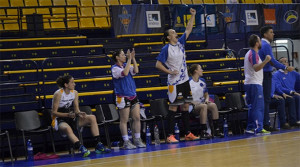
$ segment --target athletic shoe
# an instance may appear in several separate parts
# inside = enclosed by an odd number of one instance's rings
[[[254,134],[255,132],[253,129],[251,130],[246,130],[245,133],[250,134]]]
[[[199,137],[193,136],[195,135],[190,132],[188,135],[185,135],[185,140],[188,141],[198,140],[201,138]]]
[[[214,132],[214,136],[219,138],[223,138],[224,136],[225,135],[221,133],[219,129],[215,129]]]
[[[208,131],[202,130],[200,133],[200,139],[203,140],[209,139],[213,137],[208,133],[206,132]]]
[[[132,144],[130,140],[126,140],[128,141],[124,141],[124,143],[122,149],[127,149],[128,150],[132,149],[136,149],[136,146]]]
[[[82,157],[86,157],[90,155],[90,151],[86,149],[82,144],[79,149],[82,155]]]
[[[147,146],[142,142],[141,138],[134,138],[133,141],[134,141],[134,145],[138,148],[144,148]]]
[[[111,150],[103,145],[100,141],[96,146],[95,148],[95,152],[98,154],[104,153],[108,153],[112,151]]]
[[[278,129],[274,128],[271,126],[264,126],[264,128],[266,131],[273,132],[278,131]]]
[[[289,130],[293,129],[292,128],[291,125],[290,127],[288,123],[285,123],[284,125],[280,127],[280,129]]]
[[[256,133],[256,135],[270,135],[271,133],[271,132],[264,129],[260,130],[262,131]]]
[[[178,143],[179,142],[175,137],[174,135],[169,135],[171,136],[167,137],[167,143]]]

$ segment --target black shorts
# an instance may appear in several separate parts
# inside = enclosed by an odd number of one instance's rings
[[[192,95],[190,86],[189,81],[187,81],[181,84],[177,85],[176,86],[176,94],[170,94],[170,91],[169,94],[169,99],[170,103],[176,105],[180,105],[186,103],[190,103],[192,100]],[[172,98],[170,96],[176,96],[174,102],[172,103],[170,99]]]
[[[75,118],[63,117],[60,118],[59,116],[57,119],[57,125],[60,126],[58,125],[63,122],[67,123],[73,130],[76,126],[76,120]],[[73,110],[72,112],[70,108],[65,109],[67,108],[60,108],[59,107],[58,112],[67,113],[73,112]]]
[[[129,107],[132,109],[134,108],[136,104],[139,104],[139,101],[137,96],[133,99],[131,100],[127,98],[129,97],[120,97],[116,96],[116,104],[118,108],[119,109],[123,109]]]

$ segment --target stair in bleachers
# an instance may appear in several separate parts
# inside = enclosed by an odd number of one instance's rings
[[[86,36],[78,36],[76,37],[60,37],[40,38],[31,38],[11,39],[0,39],[0,49],[20,48],[26,48],[43,47],[47,47],[52,46],[50,47],[59,46],[68,46],[85,45],[87,44],[87,40]]]

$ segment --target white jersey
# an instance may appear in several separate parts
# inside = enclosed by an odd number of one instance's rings
[[[178,85],[188,81],[189,77],[188,77],[186,61],[185,54],[185,50],[186,34],[184,33],[178,40],[177,44],[175,45],[168,44],[163,47],[157,59],[158,60],[166,65],[170,71],[178,71],[178,74],[174,75],[168,75],[168,85]]]
[[[71,90],[69,94],[66,94],[64,90],[65,89],[60,89],[58,90],[54,93],[58,92],[62,94],[61,97],[59,104],[59,108],[69,108],[72,104],[75,98],[75,91],[73,90]]]
[[[260,70],[256,72],[255,71],[253,67],[256,63],[257,64],[263,63],[262,62],[259,56],[255,51],[251,49],[246,53],[244,61],[244,65],[245,83],[243,84],[255,84],[262,85],[263,79],[263,69]]]
[[[207,91],[208,93],[205,81],[203,78],[199,78],[198,82],[196,82],[191,78],[189,82],[192,94],[193,100],[193,101],[202,103],[203,101],[204,103],[205,99],[204,95]]]

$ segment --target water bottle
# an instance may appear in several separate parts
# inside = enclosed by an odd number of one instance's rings
[[[224,118],[224,122],[223,129],[224,137],[228,137],[228,124],[226,118]]]
[[[132,135],[132,130],[131,132],[130,128],[128,128],[128,137],[131,142],[133,142]]]
[[[149,126],[147,126],[146,131],[146,144],[147,146],[151,144],[151,134]]]
[[[34,161],[33,153],[33,149],[32,144],[30,139],[28,139],[27,144],[27,154],[28,160],[32,161],[33,159]]]
[[[180,141],[180,131],[178,126],[176,122],[175,127],[175,136],[176,140]]]
[[[160,143],[159,130],[157,125],[155,125],[154,132],[155,145],[159,145]]]

